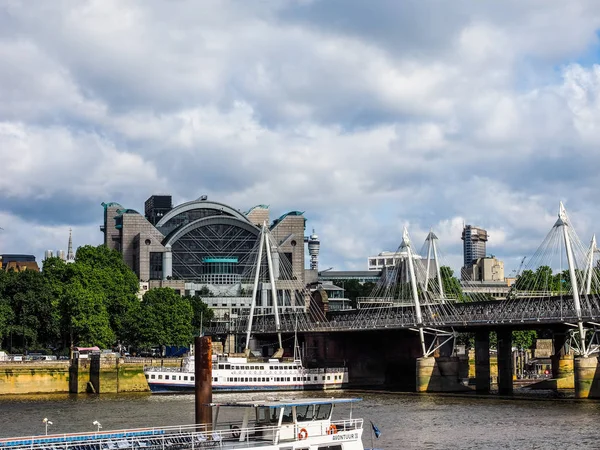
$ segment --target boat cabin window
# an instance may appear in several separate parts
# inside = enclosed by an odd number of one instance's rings
[[[230,370],[231,369],[231,365],[229,364],[225,364],[225,368],[226,370]]]
[[[279,419],[279,415],[280,407],[268,407],[259,407],[256,409],[257,419],[257,423],[262,424],[277,424]]]
[[[315,414],[314,416],[316,420],[322,420],[329,419],[331,412],[332,408],[332,404],[318,404],[320,405],[315,405]]]
[[[318,446],[318,450],[342,450],[342,445],[340,444],[335,444],[333,445]]]
[[[311,421],[313,418],[313,405],[301,405],[296,407],[297,420],[298,422]]]
[[[293,420],[292,407],[290,406],[285,406],[284,409],[283,417],[282,422],[284,424],[288,423],[292,423],[295,421]]]

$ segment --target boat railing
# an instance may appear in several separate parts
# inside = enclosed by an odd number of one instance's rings
[[[219,424],[215,430],[208,429],[206,425],[189,425],[155,428],[143,428],[92,433],[75,433],[0,439],[0,450],[126,450],[130,449],[137,450],[190,450],[220,447],[226,442],[228,448],[243,448],[269,446],[279,439],[281,427],[268,425],[266,426],[254,425],[242,428],[241,423],[232,422]],[[333,433],[330,425],[335,425],[335,433],[362,429],[363,419],[343,419],[329,422],[321,420],[322,426],[320,432],[312,436],[322,436]],[[293,436],[298,436],[299,431],[310,422],[300,422],[295,424],[286,424],[297,428]]]
[[[144,369],[145,371],[148,370],[159,372],[176,373],[186,372],[185,368],[177,367],[152,366],[145,366]]]
[[[305,372],[311,374],[330,374],[336,372],[347,372],[349,368],[345,367],[337,367],[333,368],[310,368],[304,369]]]

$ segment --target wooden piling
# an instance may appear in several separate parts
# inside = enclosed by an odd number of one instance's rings
[[[201,425],[205,425],[207,430],[212,429],[212,408],[209,403],[212,403],[212,340],[210,336],[195,337],[195,410],[196,424]]]

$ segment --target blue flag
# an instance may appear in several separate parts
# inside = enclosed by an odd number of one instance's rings
[[[376,438],[379,438],[381,434],[381,432],[377,426],[371,421],[372,428]]]

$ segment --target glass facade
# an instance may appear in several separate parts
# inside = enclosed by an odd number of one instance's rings
[[[191,230],[172,243],[173,264],[172,269],[174,278],[210,284],[235,284],[241,282],[244,276],[252,273],[255,262],[255,256],[252,252],[257,240],[258,230],[254,233],[236,225],[212,223]],[[198,212],[205,212],[205,210],[198,210]],[[197,211],[191,211],[187,214]]]
[[[158,280],[162,279],[163,267],[163,254],[158,252],[150,252],[150,280]]]
[[[223,215],[231,217],[231,215],[221,210],[206,208],[199,208],[179,213],[172,218],[165,224],[158,229],[166,236],[173,231],[194,221],[202,218],[214,216],[223,216]]]

